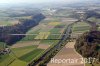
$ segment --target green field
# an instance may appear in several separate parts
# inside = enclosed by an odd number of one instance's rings
[[[23,61],[19,60],[17,58],[21,57],[22,56],[30,52],[37,48],[37,46],[27,46],[27,47],[22,47],[22,48],[12,48],[12,52],[9,54],[2,55],[0,56],[0,66],[5,66],[11,63],[12,62],[11,66],[13,66],[13,64],[14,64],[14,66],[16,65],[16,66],[19,66],[17,64],[20,63],[20,65],[25,66],[25,65],[23,65]],[[18,63],[15,63],[15,62],[18,62]],[[14,63],[13,62],[14,61]],[[19,62],[18,62],[19,61]]]
[[[41,49],[37,49],[37,46],[33,45],[35,46],[29,46],[18,48],[11,48],[13,53],[12,56],[13,56],[15,60],[9,65],[12,66],[21,66],[19,65],[23,66],[26,66],[28,63],[29,62],[33,60],[35,58],[39,56],[37,55],[39,55],[45,50]],[[33,41],[36,36],[36,35],[35,36],[31,36],[31,35],[29,37],[29,35],[25,37],[20,41],[18,42],[17,43],[27,41]],[[29,34],[39,34],[40,30],[41,29],[39,29],[35,31],[32,30],[34,29],[31,29],[26,33]],[[4,64],[6,62],[2,60],[3,63],[2,64]],[[7,57],[10,58],[10,56]],[[5,59],[7,58],[5,57],[4,57]],[[3,66],[5,65],[1,65]],[[22,43],[20,43],[20,44],[21,44]],[[7,63],[7,60],[6,61]],[[9,61],[9,63],[10,63],[10,62]]]
[[[37,46],[33,45],[35,46],[29,46],[18,48],[12,48],[13,53],[19,58],[20,57],[28,53],[37,48]]]
[[[34,38],[38,35],[28,35],[24,37],[21,41],[30,41],[34,40]],[[39,34],[40,29],[35,31],[34,32],[31,28],[27,33],[28,34]]]
[[[28,62],[30,62],[31,61],[44,51],[43,49],[37,49],[37,46],[29,46],[25,47],[17,48],[12,48],[12,52],[10,54],[2,55],[0,57],[0,66],[7,66],[5,65],[14,66],[19,66],[19,65],[23,66],[27,66]],[[12,62],[12,63],[11,64],[11,62]]]
[[[47,44],[51,45],[55,44],[59,42],[59,40],[42,40],[41,43],[43,44]]]
[[[79,22],[75,24],[74,23],[72,31],[75,32],[85,32],[89,30],[90,29],[90,25],[84,22]]]
[[[9,62],[13,61],[15,59],[13,55],[12,57],[13,54],[12,53],[10,54],[0,55],[0,66],[3,66],[9,64]],[[5,43],[1,42],[0,43],[0,50],[3,50],[5,47]]]
[[[19,58],[19,59],[24,61],[29,62],[32,60],[41,53],[43,52],[43,49],[36,49],[32,51]]]
[[[0,50],[4,49],[5,47],[5,43],[1,42],[0,43]]]
[[[47,24],[51,22],[59,22],[59,17],[51,17],[51,19],[41,21],[41,23],[43,23]]]
[[[18,59],[17,58],[14,62],[9,65],[10,66],[27,66],[27,63]]]
[[[51,30],[49,31],[53,34],[56,34],[60,32],[61,28],[54,28]]]
[[[1,55],[0,58],[0,66],[6,66],[11,63],[11,62],[15,60],[15,55],[14,57],[13,53],[9,53],[11,54]]]
[[[66,25],[61,24],[59,25],[56,25],[54,28],[49,31],[51,33],[48,37],[47,39],[60,39],[61,37],[61,29],[62,31],[65,26]],[[53,45],[51,44],[56,44],[59,40],[42,40],[41,43],[46,44]],[[51,35],[53,34],[59,34],[57,35]],[[60,26],[61,28],[57,28]],[[62,27],[62,26],[63,26],[64,27]]]
[[[100,18],[90,17],[92,18],[88,18],[89,21],[96,22],[99,27],[98,29],[100,32]]]
[[[88,20],[93,22],[100,23],[100,19],[99,18],[91,17],[92,18],[88,18]]]
[[[39,58],[39,56],[40,56],[46,51],[43,49],[36,48],[38,47],[37,45],[25,46],[23,45],[23,47],[19,47],[11,48],[12,52],[9,54],[4,55],[0,56],[0,66],[9,66],[7,65],[12,66],[27,66],[27,64],[35,59]],[[44,25],[41,25],[44,26],[49,27],[47,26],[55,27],[50,29],[48,28],[49,29],[44,28],[43,29],[40,24],[39,28],[35,27],[38,29],[34,30],[33,31],[34,27],[27,32],[27,34],[39,34],[41,32],[45,31],[50,32],[50,35],[48,33],[47,39],[57,39],[61,38],[61,35],[59,35],[63,33],[62,29],[63,30],[65,28],[66,24],[65,24],[61,22],[60,22],[63,17],[65,18],[71,15],[72,11],[71,12],[68,8],[68,10],[62,10],[58,12],[58,10],[55,14],[54,13],[52,17],[50,17],[46,20],[41,21],[41,23],[39,24],[44,23]],[[86,23],[77,23],[79,24],[75,24],[73,27],[73,31],[75,32],[82,31],[87,31],[88,28],[89,30],[89,25]],[[0,24],[1,25],[12,25],[12,19],[11,21],[12,17],[8,17],[9,14],[10,14],[10,10],[8,13],[8,14],[3,13],[0,15],[8,18],[6,19],[10,19],[9,20],[1,19],[2,20]],[[49,44],[51,47],[55,45],[60,41],[58,40],[38,40],[41,42],[38,44]],[[24,44],[24,41],[33,41],[33,44],[35,40],[33,39],[38,35],[28,35],[26,36],[21,40],[16,43],[17,44],[18,42],[20,46],[21,43],[19,42],[22,42]],[[28,16],[23,16],[15,17],[16,15],[13,17],[14,20],[18,19],[22,19],[31,18]],[[18,13],[16,13],[17,11],[13,12],[13,9],[11,12],[11,16],[13,13],[15,14],[23,13],[23,11],[19,12],[21,11],[19,10],[18,9]],[[2,49],[3,45],[1,43],[0,45],[0,49]],[[52,34],[60,34],[58,35],[51,35]]]

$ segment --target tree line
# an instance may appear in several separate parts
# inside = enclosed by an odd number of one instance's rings
[[[22,39],[22,38],[26,36],[24,35],[10,35],[13,34],[25,34],[28,30],[37,25],[38,25],[41,20],[45,18],[45,16],[44,15],[40,13],[41,14],[32,15],[31,19],[19,19],[19,22],[21,22],[15,25],[10,26],[0,27],[0,42],[4,42],[9,45],[11,45]]]

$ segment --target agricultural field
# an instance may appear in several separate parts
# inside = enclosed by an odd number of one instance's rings
[[[60,21],[60,17],[55,17],[47,16],[47,18],[46,18],[42,21],[40,22],[43,23],[48,24],[50,22],[59,22]]]
[[[72,32],[71,37],[74,38],[78,38],[78,36],[79,36],[85,32],[86,32],[90,30],[90,25],[88,23],[84,22],[77,22],[76,24],[75,22],[72,28]]]
[[[50,22],[49,25],[55,26],[60,24],[60,22]]]
[[[10,63],[16,59],[16,57],[12,54],[14,53],[9,53],[11,54],[1,55],[0,58],[0,66],[6,66],[10,64]]]
[[[93,22],[100,23],[100,19],[99,18],[91,17],[92,18],[88,18],[88,20]]]
[[[99,26],[98,29],[100,32],[100,18],[90,17],[92,18],[88,18],[88,20],[94,22]]]
[[[35,39],[47,39],[47,38],[50,34],[50,32],[40,32],[39,35],[36,36]]]
[[[26,54],[19,58],[21,60],[25,61],[26,62],[30,62],[31,61],[43,51],[43,49],[36,49]]]
[[[1,42],[0,43],[0,51],[5,48],[5,43]]]
[[[51,35],[48,35],[47,39],[52,39],[50,40],[42,40],[41,43],[44,44],[49,44],[50,45],[55,44],[60,40],[55,40],[56,39],[60,39],[61,38],[61,34],[64,32],[65,26],[62,22],[49,22],[48,24],[49,26],[53,26],[53,28],[49,30],[50,34]],[[54,40],[52,40],[53,38]]]
[[[75,41],[73,42],[69,42],[58,52],[54,58],[59,59],[69,59],[70,58],[71,59],[75,58],[76,59],[82,58],[83,57],[79,55],[74,49]],[[70,62],[64,63],[55,63],[49,62],[47,66],[75,66],[73,65],[78,66],[84,66],[84,64],[79,61],[81,60],[78,60],[78,63],[68,63]]]
[[[74,24],[72,28],[74,28],[71,30],[75,33],[83,33],[89,30],[90,29],[90,25],[88,23],[84,22],[78,22]]]
[[[45,53],[45,51],[49,49],[53,46],[57,45],[57,44],[61,38],[64,31],[68,25],[78,20],[79,19],[73,18],[72,17],[74,11],[73,10],[75,9],[69,9],[71,8],[65,9],[61,8],[63,9],[57,9],[57,10],[54,14],[50,15],[44,13],[46,17],[45,19],[40,22],[37,26],[33,27],[27,31],[26,36],[21,39],[21,40],[10,46],[7,47],[12,51],[8,54],[2,55],[0,57],[0,66],[26,66],[31,62],[34,60],[35,60]],[[24,9],[18,9],[10,10],[11,12],[12,13],[8,12],[4,11],[6,10],[2,11],[0,9],[0,26],[4,26],[2,25],[9,26],[14,25],[19,23],[18,19],[29,19],[31,18],[30,14],[33,14],[33,9],[30,8],[28,13],[26,8],[22,8]],[[72,31],[72,34],[75,35],[81,34],[87,31],[89,31],[90,27],[90,25],[88,23],[84,22],[76,22],[78,23],[73,23],[75,24],[71,27]],[[75,42],[69,43],[68,42],[68,46],[67,44],[61,51],[63,52],[59,52],[57,56],[59,59],[59,53],[61,53],[60,55],[64,54],[65,55],[71,56],[71,58],[74,58],[74,53],[77,58],[81,57],[74,51],[74,46]],[[100,21],[100,19],[97,19],[93,17],[88,19],[89,21],[93,21],[97,23],[99,23]],[[2,50],[4,46],[4,44],[0,42],[0,50]],[[100,29],[100,24],[99,26],[99,31]],[[89,66],[87,63],[86,66]],[[70,53],[69,51],[70,51],[71,51]],[[68,51],[69,53],[68,55]],[[1,17],[2,16],[4,17]]]
[[[19,65],[23,66],[27,66],[27,63],[18,59],[14,60],[16,61],[12,61],[14,62],[9,65],[10,66],[21,66]]]
[[[37,45],[24,46],[23,44],[23,47],[12,47],[10,48],[12,52],[10,54],[2,55],[0,57],[1,58],[0,61],[0,63],[1,61],[0,66],[6,66],[3,64],[7,64],[8,65],[9,63],[9,66],[13,66],[14,65],[19,66],[17,65],[27,66],[28,62],[30,62],[30,61],[34,59],[32,58],[34,58],[40,54],[41,54],[41,52],[45,51],[42,49],[36,48],[39,46]],[[12,62],[12,63],[11,64],[11,62]]]
[[[39,33],[40,29],[35,30],[35,31],[32,29],[25,34],[32,34],[34,35],[27,35],[20,41],[30,41],[34,40],[34,39],[37,35],[34,34],[40,34]]]
[[[74,32],[82,31],[86,31],[89,30],[90,26],[88,23],[84,22],[78,22],[74,24],[73,29]]]
[[[11,48],[12,52],[17,56],[15,57],[19,57],[18,58],[32,51],[37,48],[37,45],[33,45],[31,46],[21,47],[15,48]]]
[[[28,66],[26,65],[34,59],[39,57],[39,55],[40,57],[42,53],[51,46],[59,42],[59,40],[43,40],[43,39],[56,38],[60,38],[60,35],[56,36],[50,35],[53,34],[60,34],[64,31],[65,25],[58,21],[57,20],[58,18],[55,19],[51,20],[47,20],[49,21],[47,22],[46,23],[44,19],[40,24],[35,27],[31,28],[26,34],[27,34],[23,39],[17,42],[13,45],[8,48],[10,48],[12,52],[9,54],[2,56],[2,60],[1,58],[0,61],[2,61],[2,63],[0,63],[0,66],[6,66],[4,65],[6,62],[7,66],[9,63],[9,66],[21,66],[19,65],[24,66]],[[33,40],[35,39],[40,39],[42,40]],[[29,34],[34,34],[32,35],[27,35]],[[19,17],[16,17],[17,20]],[[27,18],[29,17],[24,17]],[[22,18],[24,18],[23,16]],[[9,22],[11,23],[11,21]],[[13,24],[9,24],[11,25]],[[44,36],[45,34],[45,38]],[[8,60],[5,60],[6,59]]]

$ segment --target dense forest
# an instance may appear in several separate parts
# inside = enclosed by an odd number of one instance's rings
[[[45,16],[40,13],[40,14],[33,15],[31,18],[32,19],[19,19],[19,22],[21,22],[15,25],[11,26],[0,27],[0,42],[4,42],[9,45],[11,45],[22,39],[22,38],[26,36],[22,35],[10,35],[13,34],[24,34],[30,29],[35,26],[39,24],[39,22],[45,18]]]
[[[76,41],[75,47],[76,51],[84,57],[87,58],[91,57],[94,58],[98,59],[99,63],[100,61],[100,31],[89,31],[91,32],[87,32],[80,36]],[[81,40],[80,41],[80,39],[81,39]]]

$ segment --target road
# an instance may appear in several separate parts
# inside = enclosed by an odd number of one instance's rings
[[[59,43],[49,49],[38,59],[34,62],[34,61],[27,65],[30,66],[37,66],[40,62],[45,60],[47,57],[51,56],[51,54],[55,52],[55,50],[59,49],[59,52],[61,50],[62,46],[63,43],[67,41],[70,37],[71,32],[71,28],[73,24],[74,23],[70,24],[69,24],[63,33],[61,40],[58,42]]]

